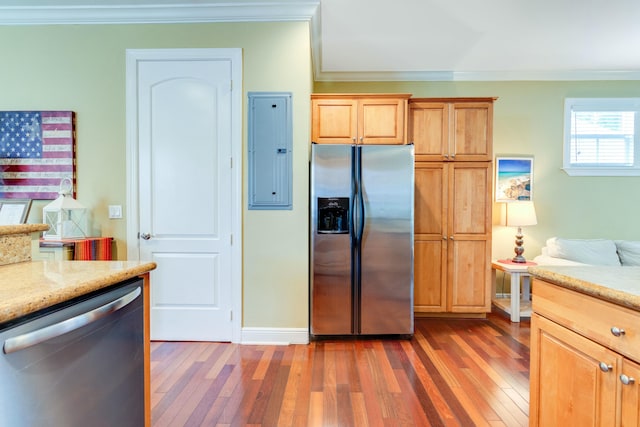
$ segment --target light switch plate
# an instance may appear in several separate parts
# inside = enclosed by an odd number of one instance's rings
[[[122,206],[120,205],[110,205],[108,206],[109,218],[112,219],[121,219],[122,217]]]

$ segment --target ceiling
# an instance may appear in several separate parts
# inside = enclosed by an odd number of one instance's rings
[[[408,80],[424,81],[455,80],[640,80],[640,2],[636,0],[482,0],[240,0],[2,0],[0,7],[0,25],[67,24],[265,21],[310,21],[315,80],[321,81]]]

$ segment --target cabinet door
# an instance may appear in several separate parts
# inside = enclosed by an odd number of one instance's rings
[[[415,149],[416,161],[441,161],[448,158],[448,122],[449,124],[448,104],[443,102],[417,102],[409,104],[409,139],[414,145]]]
[[[407,99],[387,98],[364,98],[358,100],[358,144],[406,144],[406,119],[405,112],[407,103]]]
[[[447,247],[446,232],[447,220],[446,216],[447,196],[447,166],[443,163],[431,163],[417,162],[415,169],[415,216],[414,233],[415,238],[414,253],[414,312],[446,312],[446,277]]]
[[[493,112],[493,104],[489,102],[462,102],[452,104],[452,112],[451,125],[453,129],[451,145],[451,155],[458,161],[484,161],[492,159],[492,134]]]
[[[621,373],[621,375],[625,375],[629,380],[625,385],[619,377],[621,389],[621,421],[620,425],[624,427],[633,426],[635,427],[640,426],[640,365],[627,359],[623,359]]]
[[[347,98],[339,98],[335,99],[312,99],[312,141],[317,143],[330,144],[353,144],[356,140],[358,129],[357,121],[358,111],[358,104],[356,100]]]
[[[535,313],[533,313],[531,325],[531,355],[530,426],[612,426],[616,424],[616,396],[617,378],[622,358],[614,352]],[[601,363],[611,368],[603,370],[600,366]]]
[[[448,214],[448,290],[448,309],[453,312],[479,313],[490,311],[491,265],[491,163],[480,162],[478,163],[447,163],[450,170],[448,176],[449,199]]]
[[[490,311],[491,267],[490,259],[491,243],[491,163],[473,163],[417,162],[415,172],[415,222],[414,311],[422,312],[484,313]]]

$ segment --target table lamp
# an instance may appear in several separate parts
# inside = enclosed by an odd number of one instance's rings
[[[516,263],[526,263],[526,258],[522,255],[524,251],[523,242],[522,226],[537,225],[537,220],[534,205],[532,201],[520,201],[516,202],[506,203],[505,216],[505,225],[511,227],[518,227],[515,241],[516,245],[514,249],[516,256],[511,260]]]

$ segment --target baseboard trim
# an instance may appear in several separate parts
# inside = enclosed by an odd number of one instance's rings
[[[423,312],[415,312],[413,317],[420,318],[439,318],[472,319],[482,319],[487,317],[487,313],[453,313]]]
[[[242,336],[241,343],[249,345],[279,345],[302,344],[309,344],[309,332],[307,328],[272,328],[256,327],[252,328],[248,327],[244,327],[242,330]]]

